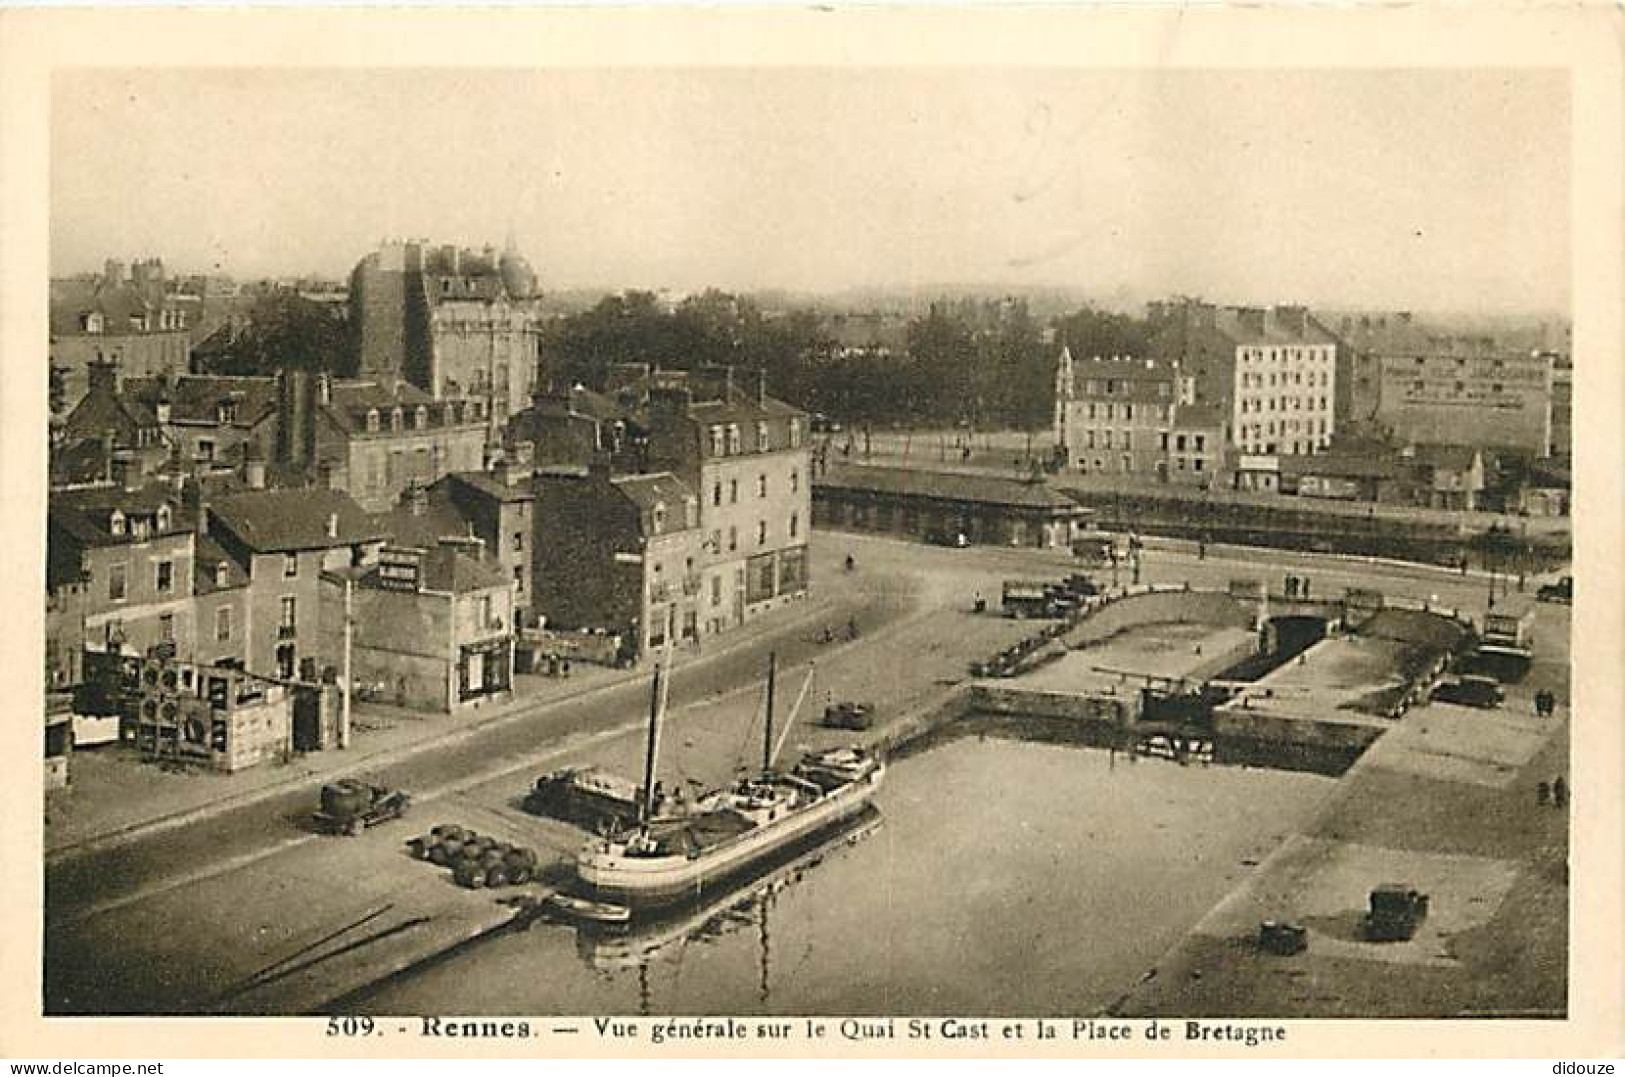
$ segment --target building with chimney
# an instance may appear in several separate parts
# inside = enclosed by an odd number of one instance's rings
[[[341,588],[335,588],[330,575],[374,564],[385,537],[372,518],[342,491],[319,489],[283,489],[254,491],[214,498],[204,509],[208,535],[247,578],[247,604],[241,645],[247,671],[284,680],[316,681],[341,659],[343,622]]]
[[[1153,335],[1150,351],[1158,360],[1177,362],[1192,384],[1191,402],[1216,407],[1225,415],[1230,449],[1241,455],[1260,457],[1311,454],[1325,450],[1336,430],[1336,406],[1339,364],[1336,338],[1301,306],[1276,306],[1271,308],[1223,307],[1189,299],[1149,304],[1148,313]]]
[[[536,275],[524,258],[511,245],[499,255],[492,247],[477,251],[413,242],[388,242],[361,260],[350,276],[349,301],[360,349],[360,377],[384,384],[403,379],[437,399],[470,397],[484,401],[488,432],[493,442],[509,417],[528,406],[536,384],[541,334]]]
[[[48,509],[47,548],[47,636],[61,672],[51,678],[67,686],[78,682],[77,661],[82,650],[141,655],[161,646],[186,659],[195,652],[194,589],[195,532],[193,519],[183,513],[178,499],[166,485],[150,485],[134,490],[109,486],[53,493]]]
[[[697,565],[702,590],[699,629],[701,636],[723,631],[805,594],[809,585],[807,543],[811,525],[811,466],[806,414],[768,395],[764,371],[746,379],[727,367],[696,371],[678,379],[663,371],[650,378],[641,415],[647,438],[645,453],[649,472],[669,472],[697,495],[704,554]]]
[[[703,631],[721,631],[724,589],[715,580],[724,572],[707,550],[701,526],[702,510],[695,492],[675,475],[664,473],[612,477],[602,461],[592,468],[543,468],[536,473],[534,604],[552,630],[592,632],[620,637],[622,658],[642,659],[666,643],[669,626],[681,640],[697,640]]]
[[[171,462],[172,445],[156,412],[139,401],[127,397],[122,390],[120,364],[109,360],[93,360],[85,369],[89,379],[86,392],[65,417],[56,431],[50,451],[50,482],[54,489],[93,485],[112,485],[127,489],[138,487],[165,470]]]
[[[187,302],[166,292],[162,263],[156,260],[139,261],[128,271],[122,262],[109,260],[102,275],[52,280],[49,290],[49,362],[52,387],[50,405],[52,415],[59,418],[73,408],[90,390],[90,365],[99,362],[116,363],[124,377],[150,377],[165,373],[175,376],[189,372],[191,340],[188,323],[191,316]]]

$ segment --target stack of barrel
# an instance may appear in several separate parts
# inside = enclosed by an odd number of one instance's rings
[[[461,886],[474,889],[527,883],[537,874],[538,859],[534,849],[518,846],[453,825],[437,825],[425,836],[412,839],[407,846],[414,857],[452,868],[454,880]]]

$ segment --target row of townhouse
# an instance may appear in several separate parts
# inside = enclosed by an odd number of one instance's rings
[[[811,492],[804,415],[767,396],[762,382],[746,392],[726,373],[691,379],[652,375],[637,385],[617,429],[595,433],[578,461],[537,465],[528,443],[516,443],[503,459],[407,483],[387,508],[329,487],[263,488],[263,475],[203,471],[178,484],[145,479],[136,471],[52,492],[49,519],[50,572],[47,597],[52,685],[69,688],[81,680],[76,661],[85,650],[145,655],[158,647],[199,665],[233,667],[284,681],[316,682],[339,675],[348,602],[352,627],[351,680],[359,689],[408,706],[453,710],[511,690],[516,646],[539,629],[618,636],[623,659],[640,660],[670,634],[695,644],[807,593]],[[637,470],[618,466],[613,447],[621,437],[636,444]]]

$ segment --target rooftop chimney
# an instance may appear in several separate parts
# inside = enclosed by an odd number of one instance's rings
[[[113,360],[96,360],[89,363],[87,368],[88,382],[89,393],[103,392],[117,394],[120,387],[119,364]]]

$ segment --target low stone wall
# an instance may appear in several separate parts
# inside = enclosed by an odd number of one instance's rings
[[[1201,623],[1251,628],[1255,615],[1245,603],[1223,592],[1187,589],[1180,587],[1147,587],[1130,588],[1118,595],[1099,596],[1086,605],[1087,614],[1061,638],[1066,645],[1075,649],[1108,638],[1128,629],[1154,623]]]

